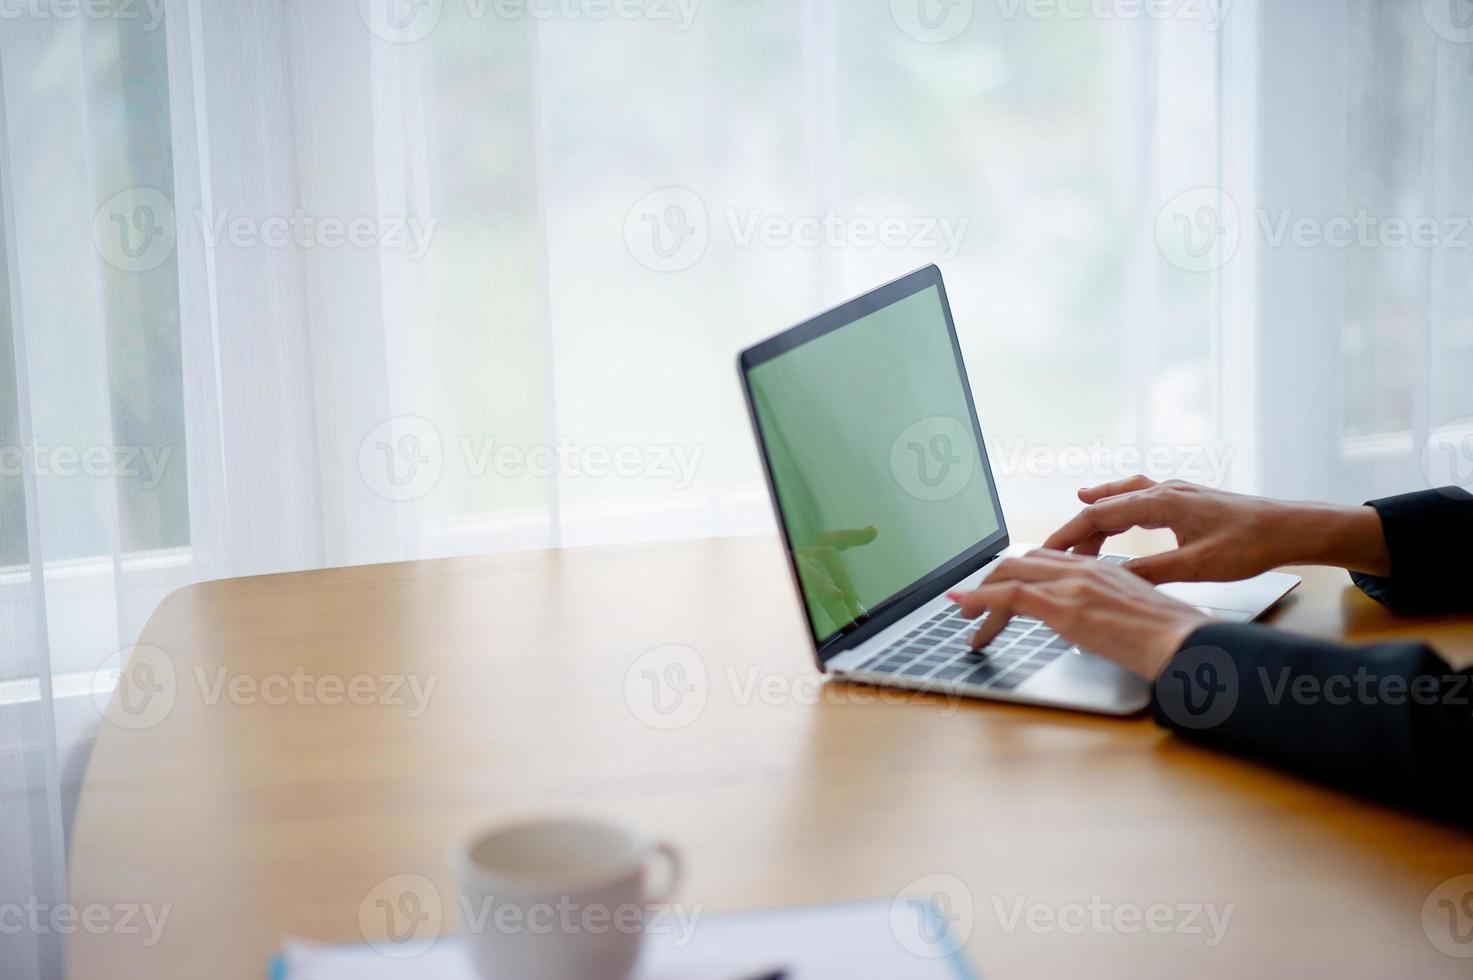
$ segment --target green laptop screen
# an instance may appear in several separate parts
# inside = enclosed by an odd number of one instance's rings
[[[748,370],[748,382],[780,509],[794,551],[807,612],[820,643],[994,533],[1000,528],[987,469],[979,458],[969,411],[938,290],[934,285]]]

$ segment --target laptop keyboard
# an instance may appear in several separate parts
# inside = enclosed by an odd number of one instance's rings
[[[986,648],[972,652],[969,640],[981,621],[968,620],[953,606],[936,613],[881,652],[858,666],[853,672],[893,676],[910,680],[963,684],[999,691],[1012,691],[1074,646],[1037,619],[1016,616]],[[1118,564],[1127,559],[1119,556],[1102,556],[1100,560]]]
[[[933,616],[882,652],[859,666],[857,672],[894,676],[918,680],[951,682],[1005,691],[1014,689],[1048,664],[1073,647],[1037,619],[1016,617],[988,647],[977,651],[970,650],[969,639],[978,624],[947,609]]]

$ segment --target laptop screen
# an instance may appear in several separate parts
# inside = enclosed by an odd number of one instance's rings
[[[892,599],[1000,530],[1000,521],[988,466],[978,450],[974,419],[938,285],[933,284],[747,369],[753,410],[815,637],[819,644]]]

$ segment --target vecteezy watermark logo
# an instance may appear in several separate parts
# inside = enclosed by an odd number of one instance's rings
[[[734,244],[742,250],[758,246],[771,250],[793,248],[811,250],[820,248],[887,249],[912,249],[932,251],[942,260],[951,260],[960,252],[971,223],[967,216],[845,215],[832,208],[822,213],[791,215],[764,212],[760,208],[730,209],[725,212],[726,222]]]
[[[934,253],[944,262],[960,253],[972,221],[966,216],[899,214],[845,214],[831,208],[819,213],[784,213],[756,207],[728,207],[721,212],[725,232],[734,248],[744,250],[758,248],[773,250],[861,249],[920,250]],[[689,189],[671,187],[644,196],[626,215],[623,230],[627,249],[637,262],[656,272],[675,272],[690,268],[702,259],[714,230],[704,199]]]
[[[9,936],[72,935],[80,932],[92,935],[140,937],[140,946],[153,949],[160,941],[173,909],[172,904],[159,905],[131,903],[73,905],[69,904],[48,904],[33,896],[24,901],[0,903],[0,935]]]
[[[1089,19],[1098,21],[1175,20],[1184,22],[1201,21],[1210,33],[1222,28],[1233,0],[997,0],[999,13],[1003,18],[1012,19],[1023,16],[1036,20],[1082,21]]]
[[[101,205],[94,216],[92,231],[94,245],[104,260],[121,271],[135,273],[150,271],[162,265],[174,252],[177,235],[176,217],[172,203],[161,191],[146,187],[133,187],[115,194]]]
[[[565,437],[554,443],[517,444],[488,437],[457,437],[446,454],[435,424],[418,417],[404,416],[379,424],[359,446],[360,475],[374,492],[390,500],[409,502],[433,491],[447,464],[471,479],[598,480],[609,479],[662,481],[678,492],[689,491],[697,479],[704,454],[704,447],[675,444],[581,444]]]
[[[1156,699],[1164,714],[1174,723],[1185,729],[1202,730],[1220,725],[1230,717],[1237,704],[1240,688],[1236,664],[1226,651],[1213,647],[1193,647],[1179,652],[1156,680]]]
[[[273,673],[260,676],[232,672],[225,666],[216,667],[212,675],[202,666],[195,666],[193,674],[204,704],[212,707],[225,701],[241,707],[300,705],[335,707],[344,705],[403,709],[410,719],[418,719],[427,711],[439,679],[439,675],[385,674],[360,673],[347,676],[336,674],[312,674],[299,665],[289,673]]]
[[[356,215],[346,218],[334,215],[314,215],[298,207],[288,215],[272,215],[263,219],[220,209],[210,216],[199,210],[196,215],[205,247],[214,250],[223,243],[238,248],[264,247],[271,249],[297,248],[334,250],[343,248],[393,250],[402,251],[411,262],[423,258],[430,246],[439,219],[433,217],[424,218],[417,215]]]
[[[154,31],[163,21],[165,0],[0,0],[0,21],[26,18],[65,21],[83,19],[95,21],[110,20],[129,22],[141,22],[141,31]]]
[[[1273,211],[1258,209],[1254,214],[1254,231],[1268,249],[1407,249],[1473,250],[1473,217],[1466,215],[1379,215],[1362,208],[1350,213],[1322,217],[1283,208]],[[1190,272],[1211,272],[1226,266],[1238,251],[1244,234],[1243,217],[1230,195],[1218,188],[1205,187],[1188,191],[1173,198],[1158,215],[1155,235],[1162,254],[1171,264]]]
[[[990,901],[1000,930],[1004,935],[1012,935],[1021,927],[1035,935],[1135,935],[1145,932],[1157,935],[1201,936],[1207,948],[1217,947],[1224,940],[1236,908],[1234,904],[1218,905],[1210,903],[1154,903],[1144,906],[1129,902],[1109,902],[1095,895],[1087,902],[1068,902],[1057,904],[1030,901],[1024,896],[1012,896],[1010,900],[994,895]]]
[[[20,476],[28,472],[40,479],[67,479],[80,476],[98,478],[109,477],[136,481],[142,490],[155,490],[163,480],[174,449],[170,446],[154,447],[48,445],[33,441],[22,445],[0,446],[0,477]]]
[[[1188,272],[1210,272],[1220,269],[1233,258],[1241,244],[1242,234],[1241,216],[1234,200],[1219,188],[1201,187],[1183,192],[1169,201],[1158,214],[1155,231],[1157,244],[1163,256],[1174,265]]]
[[[462,464],[467,474],[480,480],[491,474],[504,479],[547,479],[555,476],[560,479],[651,478],[668,482],[675,491],[686,491],[694,484],[703,455],[703,447],[665,444],[641,445],[625,444],[614,447],[599,445],[581,445],[565,438],[554,444],[541,443],[525,446],[485,438],[477,439],[462,437],[457,441]]]
[[[367,892],[360,903],[358,915],[360,932],[365,941],[380,954],[393,958],[411,958],[422,954],[434,945],[440,933],[443,920],[443,903],[438,889],[428,878],[415,874],[400,874],[380,881]]]
[[[556,902],[521,902],[488,896],[473,902],[469,896],[461,895],[459,901],[463,931],[470,935],[497,933],[505,935],[525,934],[569,936],[606,934],[668,936],[675,948],[684,948],[694,939],[704,908],[701,904],[691,907],[671,903],[655,907],[642,903],[575,902],[567,895],[559,896]]]
[[[1419,674],[1411,678],[1395,673],[1376,673],[1362,664],[1352,673],[1331,673],[1326,676],[1296,672],[1287,665],[1274,672],[1260,665],[1255,672],[1267,704],[1277,706],[1286,702],[1303,706],[1317,705],[1342,706],[1348,705],[1401,707],[1410,704],[1426,707],[1439,706],[1467,709],[1470,704],[1470,689],[1473,685],[1468,675],[1460,673]]]
[[[1430,487],[1436,489],[1456,487],[1473,493],[1473,416],[1465,416],[1445,423],[1432,431],[1423,447],[1421,461],[1424,474]]]
[[[376,36],[391,43],[407,44],[421,40],[429,35],[438,24],[442,13],[443,0],[359,0],[359,13],[366,27]]]
[[[1024,438],[988,436],[984,442],[997,476],[1045,479],[1061,476],[1097,484],[1142,473],[1160,482],[1172,479],[1181,479],[1216,487],[1225,484],[1235,453],[1234,447],[1222,445],[1156,444],[1148,446],[1107,444],[1096,437],[1090,444],[1054,446],[1030,443]]]
[[[177,675],[171,658],[162,650],[154,646],[138,645],[113,653],[93,674],[91,688],[93,699],[103,717],[116,726],[128,730],[141,730],[151,728],[165,720],[173,710],[177,696]]]
[[[668,24],[679,34],[690,29],[701,0],[462,0],[464,16],[474,22],[493,17],[503,21],[605,21],[610,19]],[[443,0],[360,0],[359,9],[365,25],[377,36],[392,43],[410,43],[421,40],[434,31],[441,19]]]
[[[690,268],[703,256],[709,242],[709,216],[704,203],[698,194],[685,187],[667,187],[655,191],[640,199],[627,213],[624,224],[625,243],[631,255],[642,265],[656,272],[675,272]]]
[[[709,678],[705,662],[695,650],[682,645],[666,645],[648,651],[635,660],[626,673],[623,686],[625,703],[633,715],[641,722],[654,729],[668,731],[684,728],[698,719],[704,711],[709,697]]]
[[[952,40],[961,34],[972,21],[975,11],[975,0],[891,0],[891,16],[897,27],[912,39],[926,43],[941,43]]]
[[[725,664],[719,672],[712,673],[694,650],[679,645],[651,650],[636,661],[625,675],[625,702],[637,719],[655,729],[672,730],[687,727],[699,718],[713,694],[719,692],[737,706],[868,706],[876,703],[895,706],[922,704],[940,706],[941,717],[951,717],[960,710],[963,698],[936,685],[922,685],[916,688],[893,688],[846,682],[832,682],[824,675],[812,671],[789,674],[768,671],[757,665]]]
[[[1423,15],[1427,22],[1436,33],[1443,38],[1456,43],[1473,43],[1473,0],[1422,0]]]
[[[1473,958],[1473,873],[1455,877],[1443,882],[1428,895],[1422,908],[1422,923],[1425,934],[1434,947],[1447,956],[1457,958]]]
[[[1257,213],[1257,221],[1266,245],[1275,249],[1288,245],[1301,249],[1326,248],[1343,250],[1353,248],[1369,249],[1438,248],[1467,250],[1473,247],[1473,239],[1469,233],[1473,226],[1473,218],[1466,216],[1435,217],[1427,215],[1412,217],[1397,215],[1376,215],[1363,208],[1352,214],[1338,215],[1325,219],[1312,215],[1297,214],[1291,209],[1280,209],[1274,213],[1261,208]]]
[[[944,416],[934,416],[915,422],[899,434],[892,443],[889,460],[892,473],[900,487],[912,496],[929,501],[940,501],[956,496],[970,483],[975,469],[974,449],[975,439],[969,427],[957,419]]]
[[[961,879],[949,874],[932,874],[918,878],[903,888],[892,901],[889,916],[890,927],[893,935],[902,948],[919,957],[933,959],[949,957],[966,945],[975,924],[975,905],[971,891]]]
[[[735,703],[741,705],[761,704],[769,706],[792,705],[814,706],[819,704],[868,706],[877,703],[889,705],[941,704],[941,717],[950,718],[958,712],[964,699],[937,684],[911,688],[894,688],[857,683],[831,682],[824,675],[811,672],[793,675],[766,672],[761,667],[751,666],[744,670],[728,663],[723,670],[723,680]]]
[[[224,665],[211,669],[199,664],[181,678],[169,656],[154,646],[137,646],[110,656],[92,676],[92,694],[101,713],[120,728],[139,729],[153,727],[168,717],[176,702],[180,684],[192,679],[199,693],[199,702],[211,708],[226,702],[240,707],[325,706],[379,707],[403,710],[411,720],[421,718],[429,707],[439,681],[439,675],[357,673],[353,674],[311,673],[299,665],[290,671],[257,675],[234,672]]]
[[[390,501],[401,502],[416,500],[430,493],[438,484],[444,465],[443,449],[439,432],[431,422],[419,416],[400,416],[383,421],[366,435],[360,445],[358,457],[360,476],[373,492]]]

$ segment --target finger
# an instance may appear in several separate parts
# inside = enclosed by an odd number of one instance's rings
[[[1086,575],[1094,570],[1095,562],[1057,553],[1040,553],[1008,558],[998,564],[983,581],[983,585],[999,585],[1011,582],[1043,582]],[[964,596],[960,604],[964,614],[978,614],[981,610],[975,607],[971,597],[977,595],[975,590],[971,596]]]
[[[806,594],[823,608],[836,628],[842,627],[853,620],[845,602],[843,594],[833,582],[825,566],[820,562],[807,555],[799,555],[799,570]]]
[[[1179,548],[1161,554],[1133,559],[1123,564],[1125,569],[1154,584],[1173,582],[1199,581],[1203,578],[1197,569],[1199,564],[1193,550],[1188,548]]]
[[[1074,568],[1094,568],[1099,567],[1094,559],[1081,556],[1077,552],[1052,550],[1042,547],[1031,549],[1027,554],[1027,558],[1058,563]]]
[[[1064,551],[1089,541],[1099,535],[1106,537],[1126,531],[1133,527],[1155,527],[1159,518],[1159,504],[1153,497],[1141,492],[1132,492],[1119,496],[1111,497],[1087,507],[1055,532],[1044,544],[1044,549]]]
[[[992,608],[989,600],[995,600],[999,590],[1015,585],[1057,582],[1075,579],[1088,579],[1100,573],[1096,562],[1084,559],[1042,557],[1010,558],[999,565],[979,587],[969,593],[950,593],[948,597],[958,603],[960,613],[968,618],[976,618]]]
[[[866,545],[874,541],[877,537],[877,529],[873,526],[867,526],[862,528],[833,530],[819,532],[815,537],[814,546],[835,548],[839,551],[844,551],[850,548]]]
[[[1072,553],[1077,555],[1097,557],[1101,552],[1109,536],[1102,532],[1091,535],[1073,546]]]
[[[999,605],[988,612],[987,616],[969,639],[969,645],[972,650],[979,650],[989,646],[1015,616],[1014,610],[1009,606]]]
[[[972,649],[979,649],[991,643],[1015,615],[1027,615],[1047,621],[1058,614],[1062,603],[1058,592],[1069,587],[1066,582],[1038,583],[1010,582],[1002,585],[984,585],[965,598],[975,607],[987,610],[988,615],[971,639]]]
[[[1061,552],[1035,550],[1026,557],[1008,559],[1001,563],[985,581],[983,586],[970,595],[956,596],[963,614],[973,619],[986,610],[988,615],[971,639],[972,649],[981,649],[993,641],[996,637],[1019,612],[1010,605],[988,607],[983,597],[988,587],[1000,587],[1008,583],[1033,584],[1079,582],[1097,574],[1099,567],[1096,561]]]
[[[1081,501],[1088,504],[1095,503],[1103,499],[1125,493],[1148,489],[1157,485],[1155,481],[1143,475],[1136,475],[1131,477],[1079,490],[1078,495]]]
[[[827,547],[818,550],[816,554],[825,567],[833,584],[837,588],[850,612],[858,615],[859,599],[857,588],[843,559],[839,552],[833,548]]]

